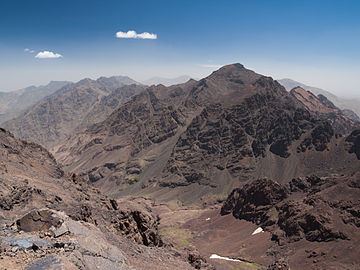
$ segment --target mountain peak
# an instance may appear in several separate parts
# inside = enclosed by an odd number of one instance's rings
[[[76,83],[80,85],[81,84],[85,84],[91,82],[93,82],[93,80],[89,78],[85,78],[81,80]]]
[[[238,63],[233,63],[235,64],[231,64],[223,66],[216,71],[212,72],[215,73],[222,73],[226,74],[232,72],[237,72],[247,70],[242,64]]]
[[[138,85],[141,84],[127,76],[119,76],[103,77],[103,76],[99,78],[95,81],[101,84],[110,85],[110,84],[115,85],[129,85],[134,84]]]
[[[262,76],[258,74],[253,71],[246,68],[241,64],[240,63],[236,63],[234,64],[226,65],[215,71],[209,76],[205,79],[211,79],[209,80],[224,83],[223,81],[225,80],[238,85],[248,85],[253,83],[261,77]]]
[[[243,65],[239,63],[235,63],[227,65],[226,65],[220,68],[221,69],[245,69],[244,65]]]
[[[236,63],[232,64],[226,65],[215,71],[208,77],[215,76],[221,75],[219,76],[230,76],[234,77],[235,76],[244,75],[248,76],[250,74],[256,74],[255,72],[244,67],[242,64],[238,63]],[[257,74],[259,78],[261,76]]]

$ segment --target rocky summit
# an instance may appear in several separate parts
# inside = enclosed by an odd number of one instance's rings
[[[170,86],[159,85],[143,86],[127,77],[102,77],[97,80],[86,79],[67,85],[41,100],[16,118],[5,123],[0,133],[0,269],[107,269],[217,269],[221,270],[240,269],[359,269],[360,263],[356,248],[360,243],[359,217],[360,195],[360,123],[352,113],[340,109],[324,96],[296,87],[289,92],[276,81],[246,68],[240,64],[232,64],[223,67],[204,78]]]

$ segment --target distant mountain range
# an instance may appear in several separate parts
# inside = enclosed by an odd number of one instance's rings
[[[290,90],[290,94],[302,105],[308,110],[315,114],[316,116],[325,121],[329,121],[333,127],[334,131],[340,134],[346,134],[352,131],[359,123],[359,119],[354,118],[345,111],[345,112],[337,107],[322,94],[316,96],[311,92],[304,89],[300,87],[296,87]]]
[[[183,75],[178,77],[172,78],[154,77],[144,81],[142,83],[146,85],[156,85],[161,84],[165,86],[170,86],[172,85],[184,83],[192,79],[191,77],[187,75]]]
[[[350,110],[356,113],[357,116],[354,116],[351,112],[347,111],[344,112],[347,113],[352,116],[356,118],[356,117],[359,118],[360,114],[360,100],[358,99],[348,99],[339,97],[335,95],[328,91],[318,88],[310,86],[308,86],[302,83],[295,81],[291,79],[285,78],[286,79],[281,79],[277,81],[281,84],[289,91],[294,88],[298,86],[302,87],[302,88],[311,92],[316,95],[320,94],[326,97],[336,106],[343,110]]]
[[[11,131],[20,138],[36,142],[47,147],[57,144],[68,135],[72,134],[78,126],[103,120],[118,104],[124,102],[133,95],[144,89],[138,83],[128,77],[118,76],[108,78],[102,77],[96,80],[84,79],[74,84],[68,84],[40,101],[15,118],[3,123],[4,127]],[[109,102],[101,99],[113,94],[114,99]],[[119,92],[113,92],[126,85],[132,85],[132,87],[128,87]],[[92,116],[95,109],[102,112],[95,117]],[[104,107],[99,108],[103,103]],[[112,108],[110,111],[107,107]]]
[[[8,120],[18,116],[23,111],[45,97],[55,92],[61,88],[72,83],[65,81],[51,81],[50,83],[44,86],[37,86],[39,87],[32,86],[22,89],[14,91],[8,92],[0,92],[0,124]]]

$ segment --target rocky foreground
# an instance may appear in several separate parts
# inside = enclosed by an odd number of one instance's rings
[[[10,132],[0,129],[0,169],[0,269],[156,269],[192,269],[192,251],[180,253],[162,240],[158,230],[159,219],[147,205],[127,200],[117,201],[108,198],[76,175],[65,175],[49,152],[39,145],[15,139]]]

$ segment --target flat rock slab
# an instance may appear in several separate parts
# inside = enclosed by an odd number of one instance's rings
[[[26,270],[62,270],[62,263],[60,259],[54,256],[49,256],[29,264],[25,269]]]
[[[77,268],[75,265],[67,261],[66,259],[55,256],[49,256],[47,257],[46,257],[31,263],[24,268],[24,270],[76,270]]]
[[[61,228],[59,228],[55,231],[54,236],[56,238],[61,236],[67,233],[69,233],[69,230],[66,224],[64,223],[59,227]]]
[[[10,237],[6,237],[2,240],[6,243],[11,246],[17,246],[20,248],[25,249],[29,249],[33,247],[35,245],[39,247],[50,247],[54,245],[51,242],[47,241],[35,236],[28,236],[16,237],[12,236]]]

